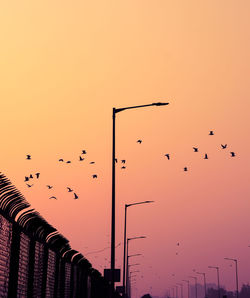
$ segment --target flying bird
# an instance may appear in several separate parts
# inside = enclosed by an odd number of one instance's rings
[[[214,135],[214,133],[215,132],[211,131],[210,130],[209,135]]]
[[[230,152],[231,156],[231,157],[235,157],[236,153],[235,155],[235,152]]]
[[[94,164],[96,162],[92,161],[91,160],[90,164]]]
[[[226,149],[227,148],[227,144],[223,145],[222,143],[221,145],[222,149]]]
[[[35,176],[36,174],[37,179],[39,179],[40,173],[36,173]]]
[[[29,160],[31,159],[31,155],[26,155],[26,159]]]
[[[80,155],[79,157],[79,161],[83,161],[84,159],[84,157],[83,159]]]
[[[25,182],[29,181],[29,177],[25,176],[25,178],[24,182]]]
[[[59,162],[63,162],[64,160],[63,159],[59,159]]]
[[[121,160],[121,163],[125,164],[126,162],[126,160]]]
[[[53,196],[48,199],[56,199],[56,200],[58,199],[54,196]]]
[[[142,142],[142,140],[140,139],[136,141],[138,142],[137,143],[141,144]]]
[[[28,184],[26,184],[28,187],[29,188],[33,186],[33,183],[32,185]]]
[[[72,192],[73,190],[69,187],[67,187],[68,191],[68,192]]]
[[[31,173],[29,178],[32,179],[33,179],[33,175]]]
[[[71,161],[67,161],[66,163],[71,163]]]
[[[125,169],[127,167],[123,166],[122,165],[121,169]]]
[[[82,154],[86,154],[87,153],[86,150],[82,150]]]
[[[48,189],[52,189],[53,187],[54,186],[47,185]]]
[[[208,155],[206,153],[204,159],[208,159]]]
[[[184,167],[184,171],[188,171],[188,168],[186,167]]]
[[[115,163],[119,162],[118,161],[116,157],[115,159]]]
[[[165,154],[165,156],[166,156],[169,161],[170,159],[170,155],[169,154]]]
[[[78,199],[79,198],[75,192],[74,195],[74,199]]]
[[[177,246],[181,245],[179,244],[181,243],[177,243]]]
[[[94,178],[92,179],[97,178],[97,175],[95,174],[91,176]]]
[[[198,152],[198,148],[197,147],[193,147],[194,152]]]

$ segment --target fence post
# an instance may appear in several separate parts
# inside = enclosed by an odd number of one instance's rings
[[[43,268],[42,285],[42,290],[41,297],[44,298],[46,297],[46,290],[47,274],[48,258],[48,249],[46,245],[44,245],[43,248],[44,248],[43,257]]]
[[[35,240],[31,238],[30,239],[29,256],[28,274],[28,285],[27,298],[32,298],[33,296],[33,292],[34,274],[34,270],[35,252]]]
[[[9,281],[8,294],[8,298],[15,298],[17,295],[18,274],[19,266],[19,262],[20,242],[20,231],[17,225],[13,223],[12,228],[12,240],[10,250],[10,262]]]

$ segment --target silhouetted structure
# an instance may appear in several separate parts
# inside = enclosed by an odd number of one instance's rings
[[[109,297],[110,286],[108,282],[104,280],[100,273],[92,267],[90,263],[82,254],[75,250],[71,249],[68,240],[60,234],[54,227],[49,224],[36,212],[19,192],[4,175],[0,174],[0,247],[1,251],[0,258],[0,297],[5,297],[12,298],[19,297],[50,298],[48,297],[59,298],[63,297],[68,298],[89,297],[87,298]]]

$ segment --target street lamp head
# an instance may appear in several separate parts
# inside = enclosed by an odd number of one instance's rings
[[[157,103],[152,103],[152,105],[159,106],[167,105],[170,103],[155,102]]]

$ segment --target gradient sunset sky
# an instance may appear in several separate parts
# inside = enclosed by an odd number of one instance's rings
[[[250,144],[249,140],[250,124],[250,0],[214,0],[206,1],[192,0],[172,1],[168,0],[86,1],[71,0],[15,1],[0,2],[0,76],[1,170],[16,186],[34,207],[71,242],[71,246],[83,253],[100,272],[109,267],[110,249],[94,254],[89,253],[110,246],[112,123],[112,108],[151,103],[157,101],[168,101],[170,106],[125,111],[117,115],[117,218],[116,245],[123,241],[124,204],[154,199],[154,204],[130,207],[128,211],[128,237],[146,235],[146,239],[131,241],[130,254],[143,253],[143,257],[131,258],[131,263],[139,263],[136,286],[138,296],[148,292],[154,295],[163,295],[168,288],[193,274],[193,269],[207,273],[207,282],[216,284],[216,274],[208,265],[219,266],[221,270],[221,284],[231,290],[235,290],[234,269],[223,257],[239,259],[239,284],[250,282],[250,181]],[[24,176],[39,171],[41,178],[29,189],[24,182]],[[122,244],[116,248],[117,267],[122,268]],[[72,187],[79,196],[79,200],[73,200],[66,186]],[[82,149],[87,151],[86,160],[78,162]],[[126,159],[126,170],[121,170],[120,159]],[[72,160],[71,164],[59,163],[58,158]],[[199,153],[193,153],[192,146],[199,147]],[[58,197],[57,201],[49,200],[50,195]],[[230,158],[230,151],[237,153],[235,158]],[[221,144],[228,144],[228,148],[222,151]],[[51,190],[46,189],[47,183],[55,187]],[[215,136],[208,136],[210,130],[214,130]],[[26,160],[26,154],[31,154],[32,160]],[[92,179],[91,174],[97,174],[99,179]],[[163,156],[170,153],[170,161]],[[203,159],[205,152],[210,159]],[[187,165],[189,172],[182,171]],[[142,138],[142,144],[135,143]],[[97,162],[90,166],[89,161]]]

